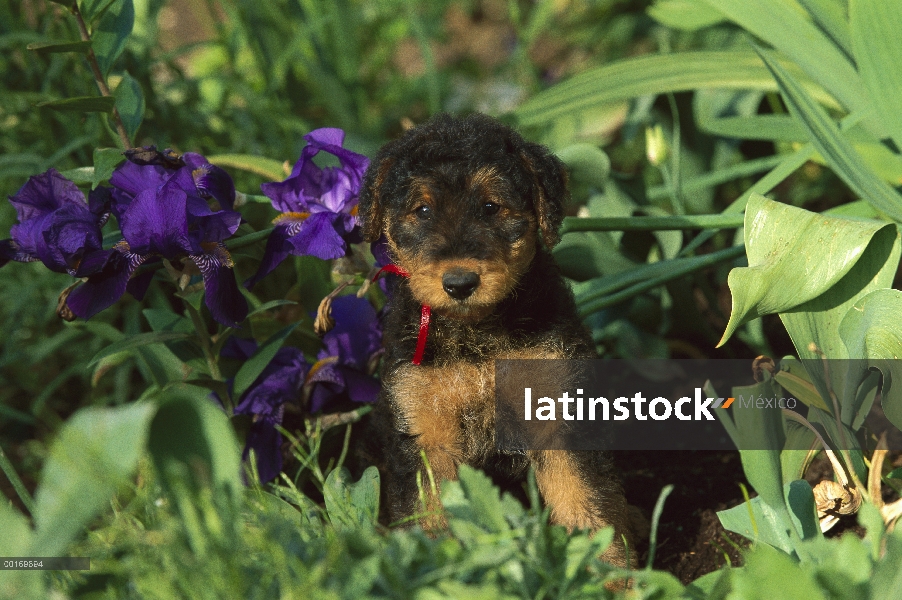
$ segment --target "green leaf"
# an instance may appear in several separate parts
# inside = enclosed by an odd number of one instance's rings
[[[69,545],[108,502],[117,489],[133,473],[144,450],[150,421],[156,408],[153,404],[140,402],[116,408],[84,408],[75,413],[62,428],[51,449],[41,475],[41,482],[35,496],[36,508],[35,512],[36,536],[31,556],[62,556]]]
[[[26,518],[16,510],[4,499],[0,504],[0,529],[3,533],[0,537],[0,557],[22,557],[30,555],[34,536]],[[42,575],[39,571],[0,570],[0,598],[45,598],[49,596]]]
[[[109,179],[118,164],[125,160],[122,150],[117,148],[96,148],[93,153],[93,158],[94,164],[92,176],[92,189],[96,189],[98,185]]]
[[[378,520],[380,479],[377,467],[370,466],[364,472],[358,482],[352,483],[350,477],[350,473],[344,468],[333,470],[326,479],[323,491],[325,503],[330,520],[337,529],[344,530],[353,530],[363,525],[375,524]]]
[[[758,50],[760,54],[773,74],[792,115],[805,125],[812,143],[839,177],[862,198],[870,202],[879,210],[896,221],[902,221],[902,197],[870,169],[854,148],[842,135],[839,128],[790,73],[768,51]]]
[[[579,281],[583,281],[601,276],[630,270],[635,264],[625,257],[618,251],[618,247],[610,233],[602,232],[594,233],[578,232],[567,235],[554,249],[552,253],[562,272],[566,277]]]
[[[177,332],[150,332],[129,336],[111,344],[94,355],[86,366],[90,367],[106,356],[127,350],[131,350],[142,346],[186,339],[190,337],[188,334]]]
[[[288,336],[292,333],[299,323],[295,323],[282,329],[270,337],[264,344],[260,346],[256,353],[242,365],[235,376],[233,392],[233,397],[237,399],[245,392],[273,358]]]
[[[852,54],[852,44],[848,12],[848,0],[798,0],[810,14],[813,20],[839,49],[849,58]]]
[[[106,113],[111,112],[115,104],[115,99],[111,96],[88,96],[84,97],[80,97],[39,102],[36,106],[50,108],[61,111],[97,112]]]
[[[766,314],[786,312],[823,294],[849,273],[860,259],[877,233],[882,230],[890,230],[880,236],[895,237],[894,227],[885,223],[850,220],[822,215],[772,201],[760,195],[753,195],[747,204],[744,233],[749,266],[733,269],[727,277],[732,296],[732,309],[730,319],[719,345],[723,345],[741,324]],[[878,240],[875,255],[885,251],[885,240]],[[888,257],[883,253],[884,264]]]
[[[882,399],[883,410],[889,420],[897,427],[902,428],[902,370],[897,363],[902,356],[902,330],[899,326],[899,316],[902,312],[902,292],[892,289],[877,289],[858,299],[845,315],[839,327],[839,332],[851,358],[865,359],[859,367],[863,370],[875,367],[881,371],[883,376]]]
[[[862,91],[862,82],[854,66],[843,52],[810,21],[798,5],[784,0],[758,0],[754,2],[743,0],[703,0],[708,4],[719,10],[722,14],[759,38],[765,41],[801,67],[813,80],[822,86],[850,111],[867,109],[867,100]]]
[[[78,7],[86,23],[90,23],[103,14],[105,10],[119,0],[78,0]],[[64,2],[68,6],[72,6],[72,1]]]
[[[590,109],[639,96],[706,88],[778,90],[775,81],[758,56],[750,52],[689,52],[676,54],[650,55],[626,59],[583,72],[538,94],[518,107],[514,114],[522,126],[553,124],[556,120]],[[809,85],[811,93],[827,105],[834,105],[835,101],[818,86]],[[793,65],[786,66],[798,78],[806,80],[804,74]]]
[[[608,178],[610,170],[610,160],[605,152],[595,145],[584,143],[570,145],[555,154],[567,165],[571,175],[571,182],[585,183],[599,189],[603,188]]]
[[[115,0],[103,14],[96,26],[91,33],[92,45],[101,73],[106,77],[112,65],[125,48],[126,41],[133,29],[135,17],[134,5],[132,0]]]
[[[293,305],[297,305],[297,302],[286,300],[273,300],[262,304],[258,307],[249,312],[248,317],[265,312],[274,308],[282,306]]]
[[[129,138],[133,140],[143,120],[145,109],[145,101],[142,89],[138,81],[126,72],[113,93],[116,99],[116,107]]]
[[[763,398],[779,398],[779,388],[772,379],[749,386],[733,387],[731,396],[736,398],[731,410],[740,442],[739,447],[744,471],[749,482],[764,500],[774,508],[780,508],[783,504],[782,479],[779,455],[785,444],[785,426],[780,408],[758,408],[754,406],[744,406],[743,400]]]
[[[276,160],[254,155],[238,154],[220,154],[206,157],[210,163],[222,167],[230,167],[254,173],[275,181],[282,181],[289,175],[290,171],[286,172],[283,164]]]
[[[796,480],[782,486],[782,496],[789,510],[786,514],[791,520],[791,524],[785,517],[781,517],[781,512],[767,503],[759,496],[746,503],[717,513],[719,519],[724,528],[739,534],[751,540],[765,543],[790,555],[807,553],[801,540],[810,540],[822,538],[811,486],[805,480]],[[800,534],[797,538],[795,532]]]
[[[94,167],[80,167],[77,168],[61,171],[61,175],[77,185],[85,185],[93,183],[94,175]]]
[[[896,38],[902,29],[902,11],[896,3],[883,0],[849,0],[849,24],[854,57],[866,89],[874,106],[874,115],[881,120],[898,148],[902,148],[902,98],[899,93],[902,88],[902,73],[898,67],[902,62],[902,47]]]
[[[781,319],[795,345],[799,358],[817,359],[824,355],[831,359],[860,359],[866,356],[849,353],[841,334],[841,323],[858,300],[871,292],[891,285],[898,266],[902,249],[896,227],[888,225],[875,233],[863,253],[852,268],[836,283],[818,297],[780,314]],[[841,400],[842,420],[849,425],[857,418],[859,409],[865,397],[856,392],[867,375],[861,370],[862,363],[838,361],[829,372],[831,387]],[[829,399],[826,376],[820,361],[806,363],[806,369],[811,368],[810,377],[822,398]]]
[[[72,42],[49,42],[31,43],[26,46],[27,50],[32,50],[41,53],[52,53],[75,52],[86,54],[91,47],[91,41],[76,41]]]
[[[491,479],[480,471],[462,463],[459,469],[459,479],[456,485],[444,485],[442,491],[442,503],[451,518],[469,521],[479,526],[487,532],[499,533],[509,531],[510,527],[505,518],[505,506],[500,497],[498,488],[493,485]],[[454,494],[452,489],[459,485],[460,494]]]
[[[647,10],[648,15],[664,25],[677,29],[693,31],[714,25],[724,21],[725,17],[719,12],[706,5],[695,0],[659,0]]]
[[[902,597],[902,558],[902,532],[894,530],[885,537],[885,552],[882,558],[875,566],[873,574],[870,580],[873,600],[892,600]]]
[[[745,568],[733,570],[732,578],[733,588],[729,598],[766,599],[771,598],[783,600],[828,600],[810,571],[804,569],[788,555],[777,551],[766,545],[759,545],[745,555]]]
[[[150,426],[148,447],[155,466],[161,475],[163,483],[172,490],[177,478],[187,471],[196,486],[211,485],[237,500],[243,488],[241,477],[241,452],[229,419],[208,397],[204,390],[183,385],[167,387],[165,401],[160,407]]]

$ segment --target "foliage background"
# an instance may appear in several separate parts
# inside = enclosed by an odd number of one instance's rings
[[[146,108],[135,142],[200,152],[231,169],[239,189],[252,194],[299,155],[303,134],[321,125],[344,128],[350,148],[370,156],[385,140],[434,113],[482,111],[513,121],[515,109],[556,83],[623,58],[684,52],[748,50],[748,34],[734,23],[716,21],[697,27],[664,27],[660,5],[636,0],[459,1],[359,0],[189,1],[135,0],[135,27],[110,75],[112,88],[133,77],[143,91]],[[161,597],[240,589],[260,574],[253,569],[282,561],[301,574],[261,588],[300,591],[318,585],[348,596],[370,584],[387,594],[429,590],[437,597],[477,590],[492,598],[515,589],[528,596],[606,593],[581,575],[597,549],[586,535],[567,539],[541,523],[538,507],[525,514],[469,474],[455,492],[460,523],[453,539],[432,540],[415,534],[381,537],[372,530],[371,515],[344,514],[327,491],[363,498],[334,465],[342,439],[307,437],[309,455],[323,464],[309,468],[301,477],[327,509],[300,527],[299,539],[274,532],[300,518],[262,492],[248,505],[210,497],[210,490],[181,489],[162,465],[141,464],[138,484],[117,498],[82,548],[94,554],[130,555],[120,568],[105,562],[107,580],[60,579],[61,586],[84,596],[131,577],[139,589],[167,565],[183,562]],[[578,151],[572,161],[574,198],[569,213],[605,217],[692,215],[719,213],[805,138],[713,134],[698,118],[728,106],[737,116],[788,116],[786,103],[773,91],[725,97],[697,92],[618,99],[544,123],[519,117],[525,133],[564,154],[577,143],[605,149],[606,158],[581,172]],[[65,324],[54,315],[56,297],[69,280],[34,263],[0,269],[0,444],[31,491],[62,423],[81,407],[127,405],[154,382],[153,359],[138,354],[89,368],[88,360],[113,341],[148,329],[142,308],[174,309],[174,298],[155,286],[143,305],[127,298],[88,322]],[[653,230],[569,235],[555,254],[578,291],[598,300],[598,279],[611,276],[617,284],[585,313],[602,355],[616,357],[780,356],[794,349],[775,316],[744,322],[724,346],[714,349],[731,316],[727,271],[744,263],[734,252],[679,279],[649,277],[642,290],[623,283],[636,268],[683,257],[689,239],[682,232]],[[0,0],[0,188],[13,195],[27,177],[53,166],[61,170],[92,165],[94,148],[116,146],[116,137],[104,115],[58,112],[37,103],[96,93],[87,67],[80,55],[31,52],[26,44],[77,38],[73,20],[54,2]],[[314,355],[317,347],[309,314],[334,282],[328,266],[311,259],[288,261],[255,292],[263,299],[284,298],[298,302],[250,321],[251,334],[261,340],[288,323],[301,322],[288,341]],[[822,212],[856,197],[820,160],[807,162],[768,194],[790,205]],[[855,577],[873,570],[882,578],[875,524],[868,543],[847,549],[862,565]],[[461,558],[485,538],[514,540],[509,551],[477,564]],[[676,595],[702,594],[649,570],[644,590]],[[754,579],[755,565],[796,573],[763,550],[733,582],[740,589]],[[736,237],[729,228],[710,235],[699,248],[709,253],[730,252]],[[273,216],[266,205],[248,204],[241,212],[256,230]],[[236,257],[239,281],[251,274],[261,252],[251,247]],[[328,576],[344,552],[360,558],[352,577]],[[207,555],[224,562],[223,573],[186,577]],[[391,573],[391,556],[423,576],[405,590],[403,572]],[[667,158],[650,156],[648,131],[658,136]],[[10,205],[1,204],[0,231],[16,220]],[[349,518],[369,533],[345,535],[340,524]],[[229,581],[229,564],[255,572]],[[548,566],[537,579],[522,576],[544,560]],[[876,161],[885,180],[899,166]],[[487,510],[504,518],[484,524],[477,515]],[[4,478],[0,490],[24,509]],[[299,492],[289,499],[303,508],[308,500]],[[262,157],[252,164],[233,157],[238,154]],[[429,579],[430,571],[447,574],[446,582]],[[141,415],[160,423],[172,415]],[[280,538],[280,545],[264,547],[269,536]],[[823,577],[809,565],[805,577]],[[357,509],[373,509],[364,498]]]

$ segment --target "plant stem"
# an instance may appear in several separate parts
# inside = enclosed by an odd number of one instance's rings
[[[108,86],[105,78],[99,67],[93,48],[89,48],[86,56],[93,73],[96,83],[101,94],[108,97],[113,95]],[[128,135],[117,109],[114,107],[111,114],[121,143],[124,149],[132,148],[133,144]],[[70,9],[74,16],[77,23],[82,41],[91,41],[91,37],[77,3],[73,2]]]
[[[560,230],[561,235],[574,232],[597,231],[641,231],[738,228],[743,226],[744,220],[744,213],[730,213],[726,214],[694,215],[655,217],[626,217],[594,218],[566,217]]]
[[[594,295],[587,297],[579,307],[579,314],[583,318],[602,309],[616,304],[669,281],[724,261],[731,260],[742,256],[745,252],[745,245],[738,245],[708,254],[687,259],[672,259],[673,269],[665,274],[633,285],[619,292],[600,297]]]
[[[12,485],[24,506],[33,517],[35,513],[35,504],[33,499],[2,449],[0,447],[0,470],[2,470]]]
[[[230,251],[242,248],[253,244],[261,240],[268,238],[274,229],[274,227],[270,227],[244,236],[227,240],[224,243]]]
[[[216,357],[212,352],[211,340],[208,332],[198,312],[188,301],[184,303],[194,325],[201,347],[206,359],[211,378],[217,381],[223,381]]]

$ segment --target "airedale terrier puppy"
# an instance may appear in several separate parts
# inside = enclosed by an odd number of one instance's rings
[[[505,453],[495,449],[494,360],[509,358],[585,359],[595,357],[592,340],[578,317],[574,300],[549,251],[558,241],[568,191],[565,167],[546,147],[525,141],[516,131],[483,114],[460,118],[441,115],[405,133],[379,151],[366,175],[359,208],[364,239],[374,241],[385,235],[397,277],[384,323],[383,391],[373,416],[387,434],[380,440],[388,516],[393,522],[421,511],[417,479],[426,484],[423,451],[437,481],[456,479],[459,464],[465,463],[507,480],[524,476],[530,464],[534,467],[537,484],[554,522],[572,528],[615,527],[615,542],[603,557],[613,564],[626,565],[627,510],[622,490],[608,453],[552,450]],[[426,527],[441,526],[441,519],[422,519]]]

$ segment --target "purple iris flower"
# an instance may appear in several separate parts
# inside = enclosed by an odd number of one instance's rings
[[[282,436],[274,426],[282,424],[285,403],[299,403],[305,380],[310,368],[299,348],[284,347],[279,349],[272,360],[239,399],[234,413],[253,415],[253,421],[247,435],[243,458],[247,459],[252,448],[255,452],[260,480],[263,484],[275,478],[281,470],[283,465],[281,449]],[[241,339],[232,337],[225,343],[221,354],[226,357],[247,360],[257,351],[257,343],[252,339]]]
[[[27,262],[39,260],[51,270],[83,278],[102,269],[111,255],[111,250],[103,250],[101,229],[108,216],[110,199],[107,190],[100,188],[91,193],[88,204],[76,185],[52,168],[43,174],[32,176],[14,196],[8,198],[16,210],[19,222],[11,228],[11,239],[0,241],[0,266],[10,261]]]
[[[375,308],[365,299],[352,295],[336,297],[332,303],[332,315],[336,326],[323,337],[324,347],[317,356],[318,360],[311,369],[306,382],[310,387],[309,412],[319,411],[331,400],[342,398],[358,402],[372,402],[377,399],[381,386],[378,380],[370,375],[372,361],[382,350],[382,332]]]
[[[274,207],[282,213],[274,221],[275,227],[269,238],[258,273],[244,283],[249,288],[274,269],[289,255],[310,255],[326,260],[345,256],[349,243],[361,242],[356,214],[360,188],[369,160],[364,156],[343,148],[344,131],[334,128],[323,128],[312,131],[303,138],[309,143],[303,150],[289,177],[283,181],[263,184],[260,189],[270,198]],[[338,158],[341,166],[320,168],[312,159],[322,150]]]
[[[234,184],[225,172],[208,164],[202,156],[190,153],[180,158],[150,148],[127,156],[129,160],[115,170],[111,178],[112,209],[118,220],[124,239],[113,247],[114,254],[101,271],[89,277],[88,281],[71,292],[67,304],[76,315],[88,318],[114,303],[127,290],[140,297],[149,282],[148,276],[130,281],[132,275],[143,262],[161,257],[171,261],[179,261],[186,257],[195,264],[203,278],[206,293],[205,302],[215,320],[225,325],[235,327],[247,316],[248,306],[238,288],[232,270],[233,262],[223,242],[240,226],[241,215],[231,210],[211,210],[206,199],[214,197],[221,205],[234,206]]]

